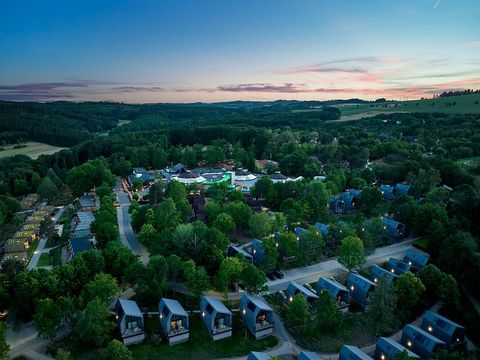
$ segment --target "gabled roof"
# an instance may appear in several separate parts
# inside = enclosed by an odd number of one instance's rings
[[[69,241],[73,250],[74,253],[76,254],[80,252],[87,251],[93,248],[89,238],[87,237],[80,237],[78,238],[70,238]]]
[[[343,345],[340,351],[340,359],[365,360],[373,360],[372,358],[357,347],[358,346]]]
[[[387,226],[390,227],[396,228],[397,226],[401,224],[401,223],[389,217],[384,216],[382,219],[382,223]]]
[[[204,298],[217,312],[222,313],[231,313],[231,311],[218,299],[214,297],[208,296],[204,296]]]
[[[411,266],[412,265],[418,265],[422,267],[427,265],[428,261],[429,261],[430,255],[416,250],[410,249],[408,249],[405,255],[404,259],[408,262],[412,262]]]
[[[397,183],[395,186],[395,196],[400,196],[405,195],[408,193],[410,186],[406,184],[401,183]]]
[[[339,291],[344,291],[348,292],[349,290],[342,284],[333,279],[322,277],[320,277],[318,281],[317,287],[320,287],[328,291],[328,292],[336,294]]]
[[[308,297],[314,298],[318,298],[318,295],[313,292],[302,285],[294,281],[291,281],[288,286],[289,288],[292,287],[298,289],[304,295]]]
[[[189,171],[183,173],[178,176],[178,178],[187,179],[191,179],[200,177],[201,176],[197,174]]]
[[[431,351],[434,349],[436,344],[440,344],[445,346],[445,342],[441,340],[420,328],[410,324],[404,325],[402,336],[407,336],[412,338],[412,340],[419,344],[422,347]]]
[[[83,207],[94,207],[95,205],[95,204],[94,200],[92,196],[82,196],[78,198],[80,205]]]
[[[387,266],[395,271],[395,273],[399,273],[401,274],[410,271],[411,267],[409,264],[395,258],[391,257],[388,261],[387,263],[388,265]]]
[[[160,299],[170,311],[173,315],[187,316],[188,318],[188,314],[177,300],[165,298]]]
[[[264,300],[260,298],[249,294],[246,294],[242,296],[246,298],[250,301],[258,308],[261,310],[266,311],[273,311],[270,307]]]
[[[318,353],[307,351],[301,351],[298,356],[297,359],[298,360],[324,360],[324,358],[317,354]]]
[[[353,283],[358,288],[367,289],[371,287],[371,286],[375,286],[375,283],[364,277],[356,273],[351,272],[348,276],[348,281]]]
[[[269,174],[270,179],[275,180],[287,180],[288,178],[288,177],[284,175],[279,172],[276,172],[274,173],[270,175]]]
[[[124,313],[129,316],[139,317],[143,317],[143,315],[135,301],[124,299],[118,299],[118,303],[121,307]]]
[[[376,345],[377,348],[381,348],[386,354],[388,358],[393,357],[396,353],[401,353],[406,350],[408,354],[409,357],[414,358],[418,358],[420,357],[407,348],[403,346],[403,345],[392,339],[387,337],[380,337],[377,342]]]
[[[270,355],[264,352],[255,352],[253,351],[249,353],[247,360],[268,360],[270,359]]]
[[[322,234],[322,235],[326,236],[328,234],[329,230],[329,225],[317,222],[313,225],[318,228]]]
[[[379,278],[384,277],[391,283],[396,277],[397,279],[397,275],[375,264],[376,265],[372,265],[369,272],[372,280],[375,282],[377,282]],[[376,279],[377,281],[374,280]]]
[[[302,235],[303,233],[308,231],[307,229],[300,227],[295,227],[294,230],[295,235],[298,237]]]
[[[464,329],[464,327],[454,322],[447,318],[442,316],[437,313],[430,311],[426,311],[423,317],[424,321],[427,321],[437,328],[441,331],[449,335],[453,335],[456,329],[461,328],[459,329]]]

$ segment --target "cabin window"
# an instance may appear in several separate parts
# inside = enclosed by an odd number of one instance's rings
[[[250,300],[247,305],[247,309],[248,308],[250,312],[254,312],[256,308],[256,307]]]
[[[213,308],[210,304],[207,304],[205,309],[207,313],[211,315],[212,314],[214,309]]]

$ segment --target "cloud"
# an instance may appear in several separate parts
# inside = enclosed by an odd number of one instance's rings
[[[279,93],[298,93],[305,92],[305,90],[300,88],[297,84],[287,83],[275,85],[266,83],[253,83],[251,84],[225,85],[219,86],[217,88],[218,91],[233,92],[256,92]]]
[[[474,41],[466,43],[465,42],[465,47],[470,48],[480,48],[480,41]]]
[[[148,87],[144,86],[120,86],[118,87],[113,87],[111,90],[115,92],[125,93],[144,92],[162,92],[166,91],[166,89],[161,87],[153,86]]]
[[[86,80],[85,81],[71,82],[57,82],[35,83],[30,83],[11,85],[0,85],[0,98],[5,100],[20,101],[44,101],[60,99],[72,99],[75,97],[71,90],[73,89],[86,88],[90,87],[90,82]]]
[[[279,71],[277,73],[284,74],[310,73],[339,73],[356,74],[360,74],[367,73],[367,70],[356,68],[350,69],[346,68],[334,67],[324,67],[313,65],[314,66],[309,66],[293,68],[288,69]]]

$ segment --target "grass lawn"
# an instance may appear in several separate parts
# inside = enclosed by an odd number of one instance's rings
[[[188,342],[169,347],[165,342],[158,345],[153,344],[148,338],[144,344],[133,346],[131,348],[135,359],[149,360],[166,359],[170,360],[173,359],[191,360],[196,359],[213,359],[246,355],[251,351],[260,351],[275,346],[278,342],[278,338],[271,336],[260,340],[256,340],[249,336],[245,338],[245,332],[239,318],[238,314],[234,314],[234,327],[233,334],[231,338],[215,341],[211,339],[203,323],[201,322],[199,314],[193,314],[190,318],[190,338]],[[160,334],[160,327],[158,317],[155,316],[150,318],[145,317],[146,334]]]
[[[38,267],[49,266],[51,265],[51,257],[49,253],[42,253],[39,260],[37,265]]]
[[[27,250],[27,256],[29,260],[30,260],[37,247],[39,242],[39,238],[37,237],[30,245]]]
[[[51,250],[50,249],[51,264],[54,266],[60,266],[61,264],[62,247],[60,246],[58,246]]]
[[[0,158],[13,156],[18,155],[25,155],[33,159],[37,159],[41,155],[48,155],[53,154],[57,152],[67,148],[54,146],[42,143],[36,142],[25,142],[25,143],[10,145],[2,148],[0,152]]]
[[[417,240],[413,243],[413,247],[414,246],[418,248],[426,251],[428,250],[428,246],[429,240],[426,238],[421,238]]]

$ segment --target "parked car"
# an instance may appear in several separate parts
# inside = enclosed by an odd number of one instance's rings
[[[274,272],[270,272],[272,273],[267,273],[266,275],[268,279],[272,281],[276,280],[276,277]]]
[[[282,271],[278,270],[274,271],[274,273],[275,277],[279,279],[283,279],[285,275]]]

